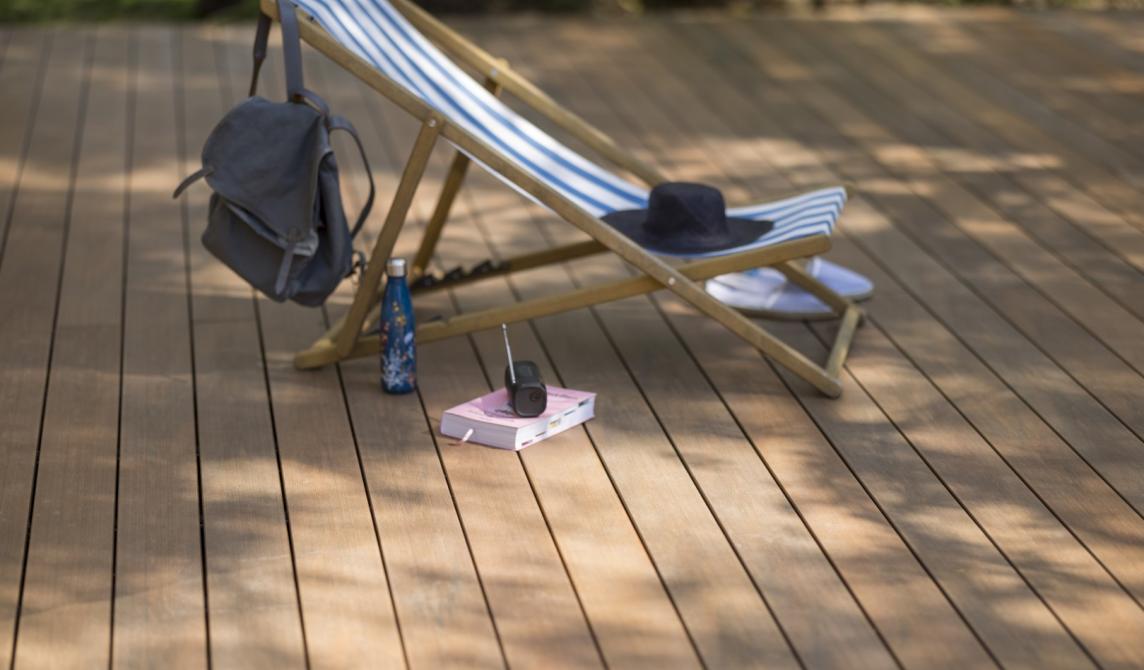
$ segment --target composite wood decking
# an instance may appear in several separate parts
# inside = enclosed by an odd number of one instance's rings
[[[171,200],[173,185],[197,166],[199,146],[219,116],[245,93],[252,26],[0,27],[0,578],[0,668],[123,667],[877,667],[1144,667],[1144,16],[891,8],[799,18],[666,15],[632,21],[516,17],[451,22],[674,178],[715,183],[735,202],[843,182],[852,192],[831,257],[874,278],[878,287],[846,368],[844,397],[830,401],[767,362],[733,336],[663,293],[537,320],[513,329],[516,356],[538,361],[550,382],[599,392],[596,421],[516,454],[455,443],[435,433],[442,410],[499,384],[503,362],[496,331],[422,346],[417,395],[383,396],[373,359],[301,374],[290,362],[348,303],[349,286],[324,310],[277,304],[258,297],[201,248],[207,189]],[[486,175],[472,173],[438,251],[438,269],[532,251],[579,237]],[[385,204],[416,131],[415,124],[312,51],[307,54],[308,83],[361,130]],[[419,299],[420,319],[627,276],[621,261],[600,256]],[[785,323],[775,329],[818,359],[834,325]],[[426,220],[450,154],[440,150],[414,209]],[[347,157],[344,186],[352,209],[364,196],[359,166]],[[264,67],[264,91],[281,94],[279,64]],[[412,254],[417,225],[398,244]]]

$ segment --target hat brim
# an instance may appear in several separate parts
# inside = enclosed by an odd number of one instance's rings
[[[646,249],[663,254],[690,254],[715,252],[730,249],[753,242],[773,229],[774,223],[768,220],[755,220],[727,217],[727,233],[711,235],[680,234],[667,237],[659,235],[649,234],[644,225],[648,215],[648,209],[613,211],[600,218],[608,224]]]

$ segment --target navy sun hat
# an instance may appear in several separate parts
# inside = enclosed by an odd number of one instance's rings
[[[723,194],[716,188],[702,184],[683,182],[665,182],[654,187],[650,193],[648,207],[644,209],[616,211],[602,216],[604,221],[646,249],[667,254],[685,254],[704,253],[729,249],[753,242],[773,228],[773,221],[727,217]]]

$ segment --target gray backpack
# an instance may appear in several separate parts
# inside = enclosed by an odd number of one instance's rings
[[[174,192],[174,197],[202,177],[213,191],[203,243],[208,250],[262,293],[277,301],[291,300],[307,306],[321,305],[355,266],[352,242],[370,212],[374,196],[373,178],[363,147],[352,125],[342,117],[331,115],[325,101],[303,87],[300,43],[293,5],[279,0],[288,101],[275,103],[255,95],[258,72],[264,58],[271,19],[261,15],[255,45],[250,98],[229,111],[208,136],[202,151],[202,168],[186,178]],[[356,141],[370,181],[369,197],[351,231],[340,198],[338,168],[330,141],[331,131],[344,130]]]

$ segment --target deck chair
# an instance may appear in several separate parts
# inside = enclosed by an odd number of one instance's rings
[[[774,228],[754,243],[723,254],[696,257],[672,264],[644,249],[600,219],[610,211],[646,207],[648,188],[665,180],[660,173],[619,148],[610,138],[555,102],[508,66],[468,41],[407,0],[294,0],[302,39],[420,121],[420,129],[349,309],[323,336],[295,356],[295,367],[307,369],[378,352],[380,342],[374,328],[382,275],[436,142],[444,140],[457,149],[410,270],[416,289],[433,290],[607,251],[614,253],[640,272],[636,277],[421,324],[415,336],[422,343],[638,295],[666,288],[826,395],[840,396],[839,373],[862,315],[858,308],[807,273],[797,261],[825,252],[847,195],[843,187],[828,188],[773,202],[727,210],[731,216],[773,220]],[[516,257],[466,273],[453,273],[440,283],[421,282],[470,163],[475,162],[512,188],[583,231],[591,240]],[[763,266],[772,267],[828,305],[842,321],[824,366],[814,362],[733,309],[707,294],[698,282],[715,276]],[[509,108],[498,96],[503,91],[512,94],[611,163],[646,184],[639,186],[572,150]],[[261,12],[278,20],[277,0],[261,0]],[[470,77],[447,53],[479,74]]]

